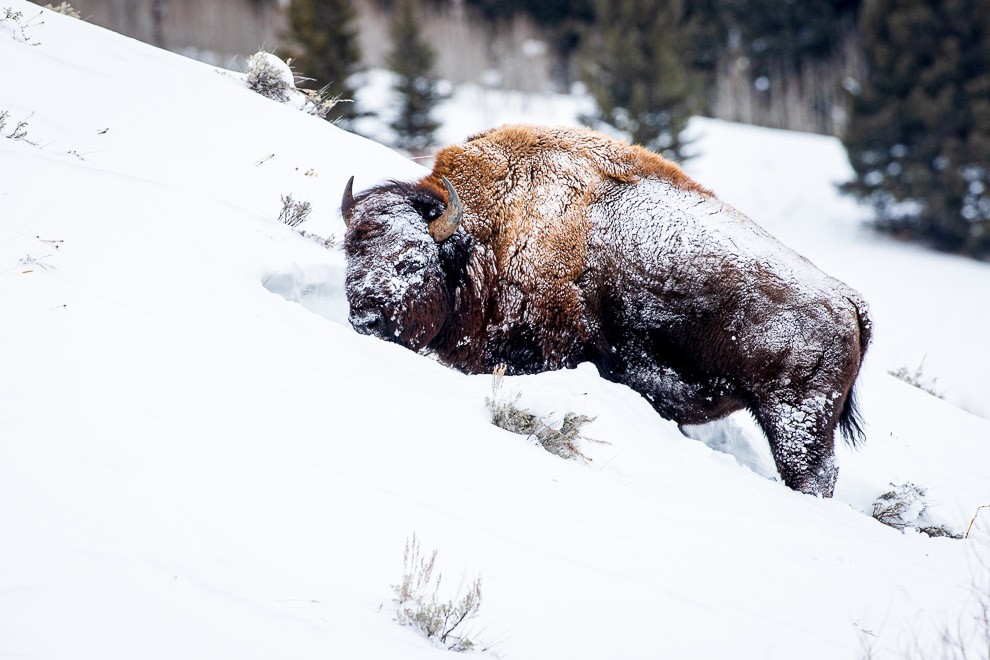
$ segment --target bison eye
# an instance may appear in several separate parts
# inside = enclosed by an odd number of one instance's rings
[[[395,265],[395,270],[398,275],[406,275],[413,274],[422,270],[426,266],[421,260],[403,259]]]
[[[424,218],[427,222],[431,222],[441,216],[444,210],[442,205],[432,200],[427,201],[415,200],[411,203],[419,215]]]

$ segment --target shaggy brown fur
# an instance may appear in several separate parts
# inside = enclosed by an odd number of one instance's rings
[[[596,188],[607,180],[633,185],[649,175],[666,180],[685,189],[712,194],[688,177],[677,165],[641,147],[619,142],[589,129],[535,129],[531,126],[511,125],[474,135],[465,144],[448,146],[437,154],[433,173],[423,181],[445,200],[439,177],[446,176],[469,204],[465,206],[464,227],[492,257],[497,280],[491,283],[499,299],[488,307],[494,315],[459,333],[487,343],[494,341],[509,347],[531,343],[538,343],[542,370],[572,366],[585,357],[579,347],[587,343],[588,336],[582,320],[583,305],[576,282],[585,270],[587,239],[591,229],[586,209]],[[490,372],[492,356],[469,355],[457,346],[437,348],[440,357],[472,373]],[[527,360],[527,364],[508,364],[510,373],[530,372],[538,366]],[[487,330],[483,326],[508,326],[511,331]],[[537,333],[526,332],[529,327],[543,329]]]
[[[859,431],[851,390],[870,336],[866,305],[855,291],[824,274],[688,177],[678,166],[652,153],[588,130],[506,126],[439,151],[433,172],[417,184],[390,183],[345,200],[345,214],[350,220],[344,248],[348,258],[347,290],[354,328],[418,350],[428,347],[447,363],[470,373],[489,373],[496,364],[508,364],[509,373],[531,373],[593,361],[603,376],[641,392],[661,414],[682,424],[702,423],[742,408],[750,409],[766,432],[781,474],[791,488],[831,496],[837,471],[833,461],[833,434],[839,423],[851,438]],[[462,201],[461,228],[439,244],[429,237],[428,226],[449,204],[440,177],[450,180]]]

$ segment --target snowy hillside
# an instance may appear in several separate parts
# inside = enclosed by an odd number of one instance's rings
[[[931,519],[960,532],[990,496],[990,423],[886,375],[888,365],[921,359],[960,404],[986,415],[986,307],[970,292],[989,290],[987,267],[866,238],[855,224],[862,211],[835,197],[830,185],[843,166],[833,141],[700,121],[696,176],[822,266],[861,290],[874,304],[878,338],[860,386],[869,439],[863,451],[840,450],[837,498],[825,501],[793,493],[774,480],[764,440],[744,416],[722,425],[706,444],[684,437],[631,390],[602,381],[591,367],[508,380],[525,406],[544,413],[597,415],[581,448],[592,462],[565,461],[487,422],[491,378],[465,376],[394,345],[356,334],[346,323],[342,258],[276,221],[285,193],[313,203],[313,217],[303,228],[323,236],[343,234],[337,208],[345,181],[353,174],[359,189],[385,178],[411,178],[423,171],[389,150],[249,91],[240,76],[179,57],[19,0],[3,0],[24,18],[0,21],[0,112],[8,112],[0,140],[0,366],[0,655],[21,658],[436,658],[445,655],[412,629],[395,624],[392,586],[401,580],[405,539],[415,532],[427,552],[437,547],[445,598],[480,574],[484,601],[473,632],[500,656],[517,659],[770,658],[894,658],[906,647],[936,643],[941,628],[969,624],[990,555],[990,514],[977,519],[970,540],[954,540],[892,530],[863,513],[891,483],[913,482],[929,490]]]

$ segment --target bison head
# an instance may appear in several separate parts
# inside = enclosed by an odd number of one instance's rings
[[[458,230],[462,213],[460,201],[455,190],[446,178],[440,177],[445,191],[424,182],[415,184],[392,182],[372,188],[354,197],[352,176],[344,191],[341,210],[347,227],[343,248],[347,259],[346,291],[350,309],[349,320],[357,331],[401,344],[416,351],[428,346],[443,328],[452,310],[452,268],[455,254],[462,253],[467,236]]]

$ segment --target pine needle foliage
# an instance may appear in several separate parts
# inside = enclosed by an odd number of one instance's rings
[[[390,124],[397,137],[395,146],[414,153],[421,153],[434,143],[434,135],[440,124],[432,116],[433,109],[446,97],[438,89],[438,80],[433,71],[436,55],[429,43],[422,37],[420,25],[416,15],[417,4],[412,0],[400,0],[397,4],[395,14],[390,27],[392,49],[387,58],[387,65],[396,75],[395,90],[399,97],[398,117]]]
[[[865,4],[860,24],[867,75],[853,86],[852,116],[844,140],[856,176],[843,189],[872,204],[876,212],[874,226],[899,238],[925,243],[935,248],[990,260],[990,4],[983,0],[873,0]]]
[[[698,106],[698,83],[683,54],[687,52],[684,5],[683,0],[595,0],[596,24],[585,40],[583,78],[597,105],[597,111],[585,120],[592,125],[606,124],[629,135],[632,141],[673,159],[683,160],[685,143],[681,136],[687,122]]]
[[[356,24],[357,14],[350,0],[291,0],[288,9],[289,30],[287,35],[290,43],[288,50],[292,58],[293,67],[301,76],[316,81],[316,85],[323,88],[323,97],[344,100],[353,99],[355,95],[347,80],[357,70],[360,59]],[[345,124],[357,115],[353,103],[340,103],[331,106],[334,112],[325,116],[331,120],[341,120]]]

